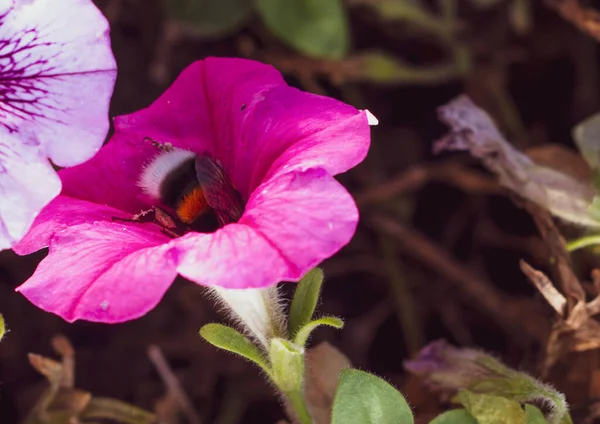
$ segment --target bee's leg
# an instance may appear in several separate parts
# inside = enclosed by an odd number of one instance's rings
[[[181,234],[176,233],[176,232],[163,227],[161,227],[161,232],[166,235],[172,238],[177,238],[181,237]]]
[[[154,209],[154,222],[160,226],[163,233],[173,238],[177,238],[182,235],[181,230],[174,219],[167,212],[160,208],[156,207]]]
[[[152,144],[155,147],[164,152],[168,152],[173,150],[174,149],[173,145],[169,142],[163,142],[157,141],[149,137],[145,137],[143,140],[144,142],[148,142]]]
[[[162,227],[170,230],[177,229],[177,225],[174,219],[165,211],[159,208],[154,208],[154,218],[156,222]]]
[[[173,238],[178,238],[186,231],[179,227],[176,222],[167,212],[162,209],[154,206],[153,208],[143,211],[129,218],[112,217],[112,221],[119,221],[141,223],[153,223],[158,225],[163,233]]]
[[[133,222],[137,222],[141,223],[148,222],[152,222],[155,220],[154,215],[156,207],[150,209],[141,211],[140,213],[134,215],[130,218],[111,217],[111,221]]]

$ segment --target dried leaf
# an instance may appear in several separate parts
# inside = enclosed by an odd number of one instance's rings
[[[452,130],[450,134],[436,143],[434,150],[438,152],[444,150],[468,150],[474,156],[482,160],[486,167],[498,175],[500,183],[525,198],[548,210],[553,214],[567,221],[581,225],[598,228],[600,222],[591,217],[588,210],[596,193],[590,183],[579,181],[564,173],[536,163],[523,153],[517,150],[505,140],[487,113],[476,106],[468,97],[463,95],[455,99],[448,104],[439,108],[438,113],[441,120],[450,126]]]
[[[339,375],[342,369],[352,367],[349,359],[341,352],[327,342],[323,342],[313,348],[308,350],[306,354],[306,370],[305,395],[309,410],[314,419],[315,423],[327,423],[331,422],[331,410],[336,389],[338,385]]]
[[[589,117],[573,128],[573,137],[580,152],[591,168],[596,171],[600,170],[600,112]]]
[[[584,158],[578,152],[559,144],[546,144],[527,148],[524,153],[539,165],[551,168],[566,174],[580,181],[592,181],[592,171]]]
[[[54,360],[35,354],[29,354],[28,357],[30,364],[40,373],[46,377],[52,386],[58,387],[62,379],[62,375],[63,369],[62,364]]]
[[[51,341],[53,348],[62,358],[62,374],[60,384],[61,387],[72,388],[74,387],[75,377],[75,352],[69,340],[64,335],[58,335],[53,337]]]
[[[600,41],[600,12],[591,7],[589,8],[583,7],[578,0],[548,0],[547,3],[558,11],[564,19],[571,22],[583,31],[597,40]]]
[[[564,315],[567,302],[566,298],[557,290],[547,276],[541,272],[534,269],[523,260],[520,263],[521,269],[544,297],[550,305],[561,317]]]
[[[91,394],[83,390],[68,388],[51,387],[44,392],[30,412],[24,424],[71,424],[73,419],[77,417],[87,406],[91,398]]]

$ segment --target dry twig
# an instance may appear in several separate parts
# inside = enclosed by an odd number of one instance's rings
[[[548,329],[546,322],[536,311],[535,304],[531,304],[529,308],[515,307],[508,296],[495,288],[493,284],[484,278],[473,273],[454,260],[447,252],[421,234],[382,214],[374,214],[367,220],[372,226],[382,230],[396,239],[400,248],[406,253],[425,263],[442,275],[450,282],[454,283],[471,301],[473,306],[490,315],[513,337],[517,337],[522,331],[535,340],[541,341],[545,339]]]
[[[367,189],[356,195],[356,200],[359,207],[364,207],[415,191],[421,188],[430,181],[436,181],[455,186],[466,192],[477,194],[506,194],[506,190],[494,181],[478,172],[470,170],[455,161],[449,161],[431,165],[415,165],[391,180]]]
[[[193,407],[191,402],[181,386],[177,378],[172,371],[158,346],[150,346],[148,349],[148,356],[158,371],[165,385],[176,401],[179,407],[184,413],[191,424],[201,424],[201,420]]]

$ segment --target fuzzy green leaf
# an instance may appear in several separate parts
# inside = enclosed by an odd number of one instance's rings
[[[314,329],[315,329],[319,326],[324,325],[336,328],[337,329],[341,329],[344,324],[342,320],[336,317],[327,316],[329,317],[323,317],[316,320],[310,322],[303,327],[298,331],[294,340],[294,343],[300,346],[304,347],[306,343],[308,338]]]
[[[347,15],[342,0],[257,0],[258,10],[266,26],[280,39],[305,55],[320,58],[341,59],[348,53],[350,42],[350,35]]]
[[[257,346],[252,343],[248,338],[238,331],[230,327],[221,324],[211,323],[202,327],[199,334],[208,342],[217,347],[237,354],[255,363],[265,371],[269,376],[271,372],[263,355]]]
[[[273,379],[279,389],[285,393],[287,393],[301,390],[303,384],[304,374],[304,351],[301,347],[295,346],[292,342],[278,338],[271,339],[269,354],[273,372]]]
[[[341,371],[339,385],[334,399],[331,424],[413,424],[414,420],[411,410],[401,393],[384,380],[374,375],[354,369],[345,369]]]
[[[548,423],[543,414],[538,408],[530,404],[526,404],[525,406],[526,420],[527,424],[548,424]]]
[[[430,424],[477,424],[477,422],[473,416],[465,409],[455,409],[443,413],[430,422]]]
[[[526,415],[519,402],[499,396],[474,393],[467,390],[460,390],[458,396],[459,401],[469,412],[476,419],[478,424],[526,424]]]
[[[288,326],[288,333],[291,338],[295,338],[298,332],[310,322],[315,311],[324,277],[322,269],[314,268],[307,273],[298,283],[295,291],[290,309],[290,314]]]

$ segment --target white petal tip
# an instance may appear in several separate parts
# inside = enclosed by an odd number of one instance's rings
[[[379,122],[378,120],[369,110],[365,109],[364,111],[366,114],[368,120],[368,124],[371,126],[375,126],[379,124]]]

